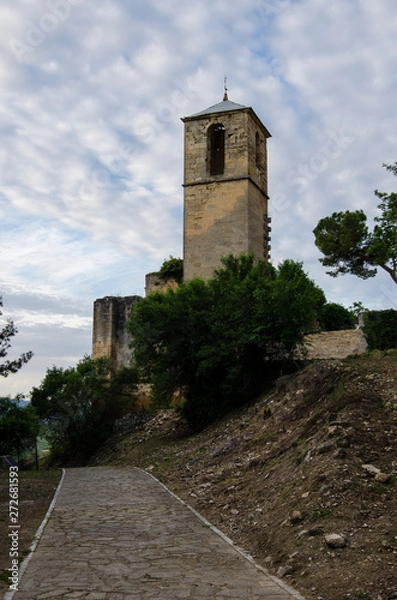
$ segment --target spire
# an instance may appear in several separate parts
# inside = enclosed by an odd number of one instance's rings
[[[225,76],[224,79],[224,92],[223,101],[228,101],[228,95],[227,80],[227,76]]]

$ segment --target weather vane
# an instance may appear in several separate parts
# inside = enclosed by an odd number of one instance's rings
[[[223,99],[224,101],[228,100],[228,93],[227,80],[227,76],[224,76],[224,95]]]

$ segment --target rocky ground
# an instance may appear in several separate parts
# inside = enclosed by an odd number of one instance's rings
[[[284,579],[308,599],[337,600],[397,600],[397,525],[396,502],[397,442],[397,352],[376,352],[339,361],[319,361],[297,374],[280,379],[272,394],[216,423],[199,434],[189,436],[177,412],[170,410],[143,417],[125,418],[119,425],[119,431],[92,460],[91,464],[131,464],[148,470],[207,518],[271,572]]]

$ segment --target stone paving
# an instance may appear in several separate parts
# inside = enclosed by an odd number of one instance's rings
[[[19,590],[12,595],[12,600],[147,600],[207,599],[226,600],[304,600],[299,594],[257,566],[230,543],[222,535],[177,498],[149,474],[134,468],[97,467],[93,468],[68,469],[53,511],[42,537],[28,564],[19,584]]]

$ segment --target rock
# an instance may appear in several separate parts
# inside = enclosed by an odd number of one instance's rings
[[[297,510],[294,510],[291,514],[290,516],[290,520],[291,524],[296,524],[302,521],[302,515],[301,511]]]
[[[363,464],[362,467],[367,473],[374,476],[380,473],[381,472],[378,468],[371,464]]]
[[[291,565],[280,566],[277,572],[277,576],[279,577],[283,577],[288,574],[294,571]]]
[[[336,450],[337,446],[335,442],[331,440],[328,440],[320,445],[317,449],[317,453],[320,454],[325,454]]]
[[[339,424],[332,424],[334,425],[330,425],[327,430],[327,435],[330,437],[335,437],[340,436],[343,431]]]
[[[391,474],[388,474],[380,472],[375,475],[375,480],[382,483],[387,483],[389,482],[391,478]]]
[[[298,533],[297,538],[299,539],[304,536],[309,534],[309,531],[307,530],[302,530]]]
[[[345,536],[340,534],[326,534],[324,537],[326,544],[331,548],[344,548],[347,544],[347,540]]]

